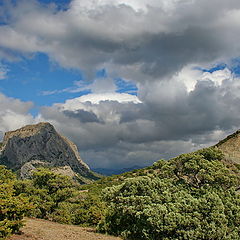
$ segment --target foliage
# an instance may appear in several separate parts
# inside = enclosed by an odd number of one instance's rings
[[[240,239],[240,196],[237,192],[240,184],[239,175],[240,177],[239,167],[224,162],[222,153],[215,148],[208,148],[187,154],[183,154],[168,161],[162,160],[156,162],[153,166],[114,176],[106,177],[87,185],[79,185],[68,177],[57,174],[47,169],[40,169],[34,173],[31,180],[16,180],[14,174],[4,168],[1,168],[0,181],[5,183],[0,188],[1,203],[5,197],[18,202],[8,208],[9,212],[19,210],[19,202],[24,203],[29,198],[34,207],[27,213],[31,216],[48,219],[62,223],[86,226],[98,226],[99,231],[121,236],[126,239],[163,240],[177,239],[181,240]],[[10,229],[2,220],[0,227],[0,232],[2,235],[2,225]],[[4,235],[8,234],[7,229]],[[13,207],[18,204],[18,208]],[[19,227],[15,221],[15,226]],[[3,205],[0,204],[0,210]]]
[[[22,219],[24,215],[27,211],[31,209],[31,206],[28,199],[21,194],[17,196],[14,189],[14,184],[16,180],[15,175],[11,171],[7,170],[4,166],[0,166],[0,239],[4,239],[12,233],[18,232],[21,227],[22,227],[23,223]]]
[[[192,240],[203,239],[240,239],[240,232],[239,228],[240,220],[240,197],[235,190],[239,184],[239,178],[233,170],[222,162],[222,156],[221,152],[213,148],[208,148],[193,153],[180,155],[180,156],[169,161],[165,161],[161,160],[153,165],[154,172],[150,173],[146,176],[128,179],[121,185],[108,188],[104,190],[104,199],[108,208],[105,217],[99,225],[98,230],[121,236],[127,239],[161,240],[180,239]]]
[[[30,201],[34,204],[35,208],[28,214],[33,217],[42,218],[62,223],[83,225],[90,226],[95,225],[101,220],[104,207],[101,206],[103,204],[98,195],[88,193],[88,190],[82,190],[80,185],[75,182],[70,178],[53,172],[48,169],[41,168],[34,172],[31,180],[19,181],[15,184],[15,189],[18,194],[23,193],[29,197]]]

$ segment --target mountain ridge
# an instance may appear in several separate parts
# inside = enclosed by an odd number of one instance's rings
[[[220,150],[221,150],[224,155],[225,161],[231,162],[235,164],[240,164],[240,130],[238,130],[233,133],[229,135],[225,138],[219,141],[214,147],[216,147]]]
[[[76,145],[66,137],[61,135],[55,130],[54,126],[47,122],[41,122],[33,125],[28,125],[13,131],[6,132],[4,136],[1,148],[1,155],[0,164],[4,164],[11,169],[20,171],[20,176],[23,178],[28,178],[31,174],[32,171],[39,167],[43,167],[54,168],[57,173],[59,171],[64,174],[64,169],[67,176],[71,176],[75,175],[76,179],[78,175],[81,177],[93,179],[98,179],[98,177],[92,172],[88,166],[81,158]]]

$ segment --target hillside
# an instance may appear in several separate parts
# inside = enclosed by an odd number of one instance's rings
[[[223,162],[233,169],[239,168],[240,162],[240,130],[238,130],[220,141],[215,145],[211,148],[218,149],[222,152],[223,156],[222,160],[221,161]],[[114,175],[106,177],[103,178],[98,181],[94,182],[93,185],[97,184],[101,189],[101,185],[105,186],[110,185],[116,185],[122,183],[125,179],[132,178],[140,176],[145,176],[149,174],[158,174],[160,170],[156,167],[156,163],[151,166],[141,168],[129,169],[129,171],[126,171],[122,173],[115,173]],[[88,186],[83,186],[83,188],[89,188],[92,186],[90,185]],[[170,160],[171,161],[175,160],[174,159],[174,158]],[[200,151],[196,151],[197,154]]]
[[[219,149],[223,152],[225,160],[236,164],[240,164],[240,132],[239,130],[228,136],[224,139],[220,141],[219,142],[216,146]]]
[[[35,219],[27,218],[26,221],[26,225],[21,229],[22,233],[19,235],[14,235],[6,240],[120,240],[121,238],[114,237],[106,235],[96,233],[93,228],[86,228],[70,225],[61,224],[48,221],[39,219]]]
[[[226,158],[228,152],[221,151],[219,146],[225,145],[225,149],[232,146],[237,133],[221,141],[217,146],[202,149],[191,153],[180,155],[167,161],[162,159],[156,162],[150,167],[135,170],[122,174],[102,178],[89,184],[80,185],[65,176],[54,173],[46,169],[39,169],[33,173],[32,178],[24,181],[15,179],[11,172],[2,167],[0,174],[3,182],[10,193],[2,204],[3,210],[6,202],[9,206],[5,215],[8,215],[9,221],[15,224],[12,213],[11,201],[18,203],[25,199],[21,216],[26,212],[27,216],[51,220],[60,223],[93,227],[100,232],[116,236],[120,236],[124,239],[141,240],[165,240],[169,239],[198,240],[212,239],[221,240],[233,240],[240,239],[239,223],[240,219],[240,197],[239,193],[240,179],[239,165]],[[4,197],[5,191],[3,187],[2,192]],[[239,152],[236,146],[234,151]],[[9,234],[5,229],[6,236]],[[71,234],[67,239],[71,239]]]

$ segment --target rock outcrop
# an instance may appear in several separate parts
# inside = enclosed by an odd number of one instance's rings
[[[81,176],[94,179],[94,174],[90,170],[86,163],[83,162],[78,152],[76,145],[68,139],[59,134],[50,123],[40,123],[35,125],[29,125],[14,131],[7,132],[4,137],[1,149],[1,157],[0,164],[4,164],[14,170],[20,170],[21,177],[25,178],[28,177],[30,172],[38,167],[47,167],[54,168],[56,172],[58,170],[64,174],[64,170],[66,170],[66,175],[70,175],[77,174]]]
[[[230,135],[224,139],[219,142],[219,143],[215,145],[217,148],[221,150],[225,157],[225,160],[232,162],[236,164],[240,164],[240,132],[239,130],[234,133]]]

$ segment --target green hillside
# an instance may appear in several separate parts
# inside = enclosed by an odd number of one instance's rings
[[[91,184],[85,185],[77,184],[68,177],[57,174],[45,169],[40,169],[34,173],[32,179],[23,181],[15,179],[13,185],[14,191],[13,195],[17,198],[20,196],[32,203],[32,207],[25,210],[25,215],[45,219],[62,223],[97,227],[98,231],[133,240],[142,240],[195,239],[240,239],[239,225],[240,221],[240,198],[238,191],[240,184],[240,173],[237,166],[224,161],[224,155],[216,148],[208,148],[187,154],[183,154],[168,161],[161,160],[149,167],[110,177],[105,177]],[[11,220],[5,217],[1,222]]]

